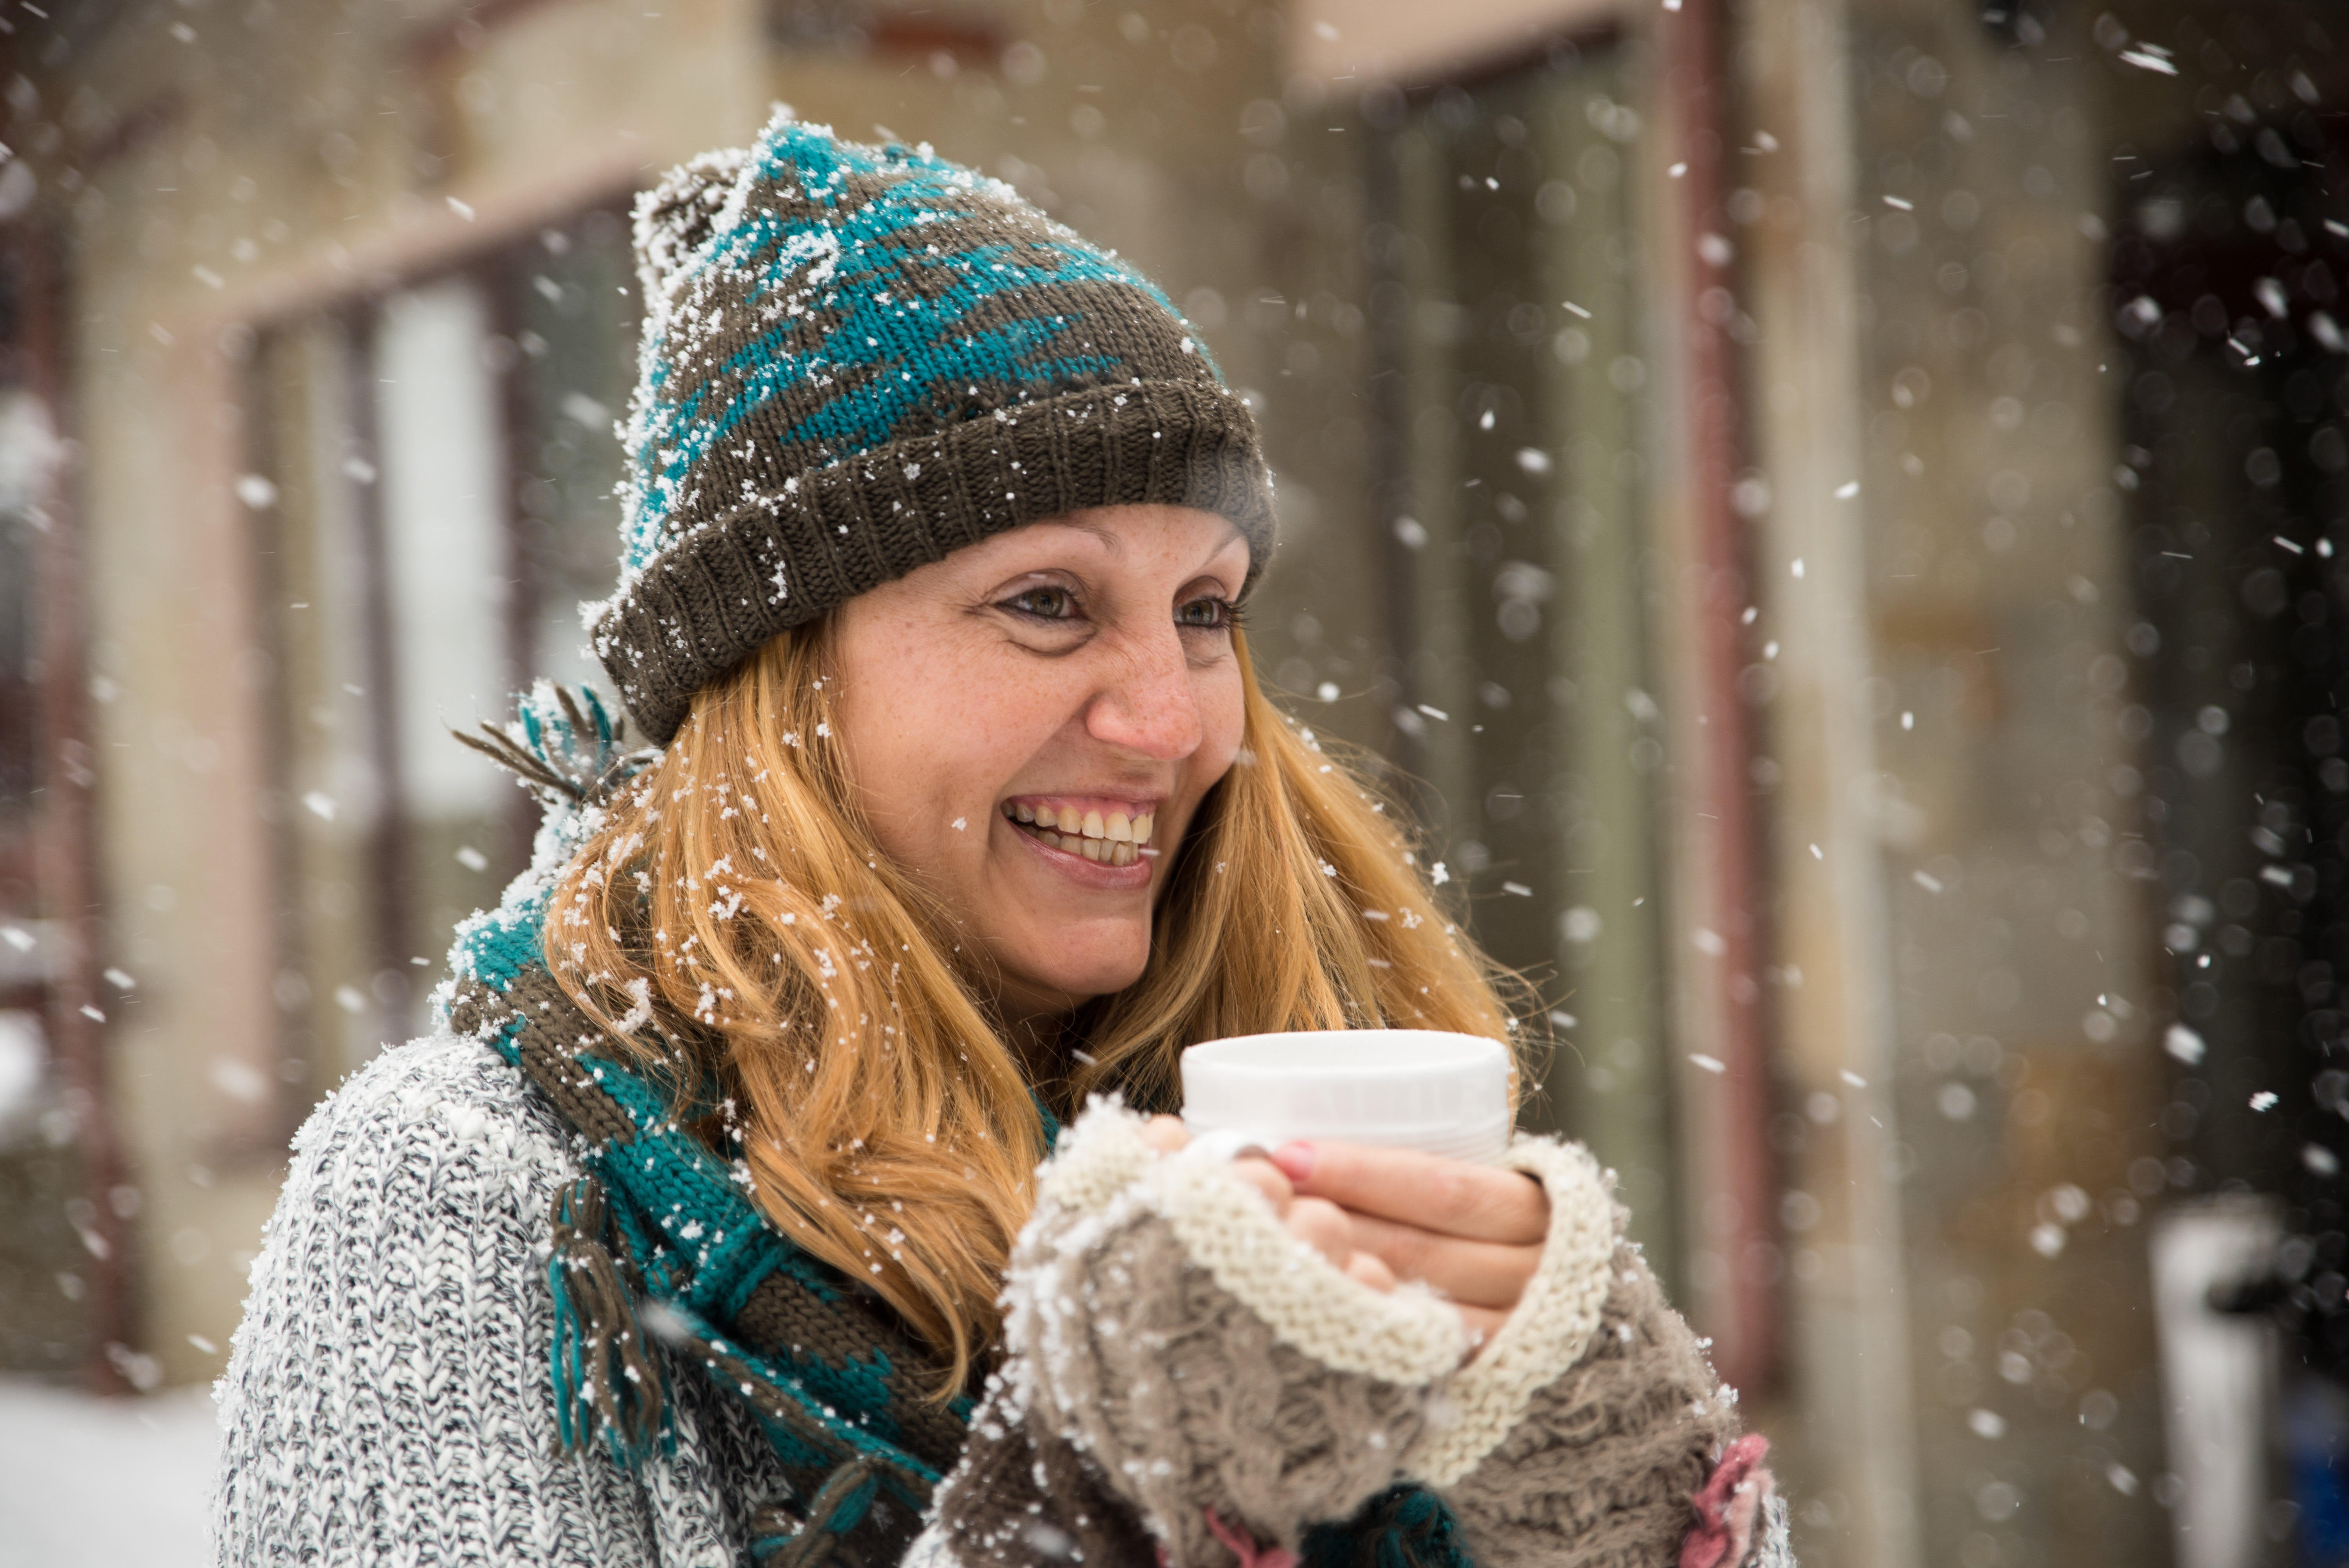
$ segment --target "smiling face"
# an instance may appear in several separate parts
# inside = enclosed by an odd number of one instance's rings
[[[1243,734],[1243,688],[1231,610],[1249,571],[1248,547],[1228,520],[1188,508],[1137,506],[1091,510],[997,535],[847,602],[837,618],[838,725],[850,771],[882,849],[938,897],[1000,975],[999,1002],[1008,1021],[1046,1017],[1136,982],[1149,956],[1153,903],[1201,799],[1232,765]]]

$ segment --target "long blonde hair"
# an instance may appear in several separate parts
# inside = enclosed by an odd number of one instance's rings
[[[1154,921],[1151,959],[1137,985],[1080,1010],[1067,1078],[1037,1088],[984,1001],[986,975],[934,899],[876,847],[834,731],[828,619],[781,635],[733,673],[704,688],[661,758],[626,788],[558,882],[544,937],[549,969],[572,998],[646,1057],[683,1049],[692,1073],[724,1087],[762,1212],[805,1251],[874,1289],[932,1346],[947,1369],[937,1396],[961,1388],[996,1335],[1002,1270],[1030,1204],[1030,1173],[1046,1150],[1038,1093],[1051,1092],[1062,1115],[1096,1089],[1118,1088],[1141,1106],[1172,1108],[1181,1049],[1201,1040],[1271,1030],[1407,1025],[1516,1038],[1499,974],[1437,906],[1412,841],[1357,765],[1281,715],[1261,691],[1240,639],[1246,722],[1240,759],[1209,793],[1175,855]],[[621,1027],[649,1006],[678,1028]]]

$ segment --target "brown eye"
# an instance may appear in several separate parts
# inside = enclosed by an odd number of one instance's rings
[[[1004,602],[1010,608],[1039,619],[1063,620],[1071,618],[1074,612],[1073,596],[1067,589],[1054,586],[1044,586],[1026,590]]]
[[[1228,601],[1208,595],[1179,605],[1176,612],[1177,625],[1186,629],[1219,630],[1232,625],[1237,619],[1234,606]]]

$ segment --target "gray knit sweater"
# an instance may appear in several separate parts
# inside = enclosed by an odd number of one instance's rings
[[[295,1141],[295,1161],[253,1274],[251,1296],[217,1395],[225,1439],[213,1527],[220,1563],[499,1563],[626,1568],[658,1563],[736,1568],[750,1510],[780,1490],[771,1448],[738,1403],[719,1397],[696,1369],[673,1368],[677,1454],[630,1476],[600,1449],[558,1456],[548,1366],[554,1318],[543,1272],[552,1195],[578,1173],[557,1124],[518,1073],[478,1042],[440,1037],[387,1052],[323,1104]]]
[[[787,1495],[770,1444],[741,1407],[682,1363],[667,1367],[677,1447],[630,1475],[600,1448],[560,1455],[548,1366],[554,1316],[543,1274],[552,1196],[578,1173],[557,1123],[517,1072],[478,1042],[441,1036],[388,1052],[323,1104],[301,1133],[217,1398],[225,1438],[214,1518],[214,1555],[223,1564],[502,1563],[609,1568],[744,1565],[751,1512]],[[1111,1439],[1090,1408],[1116,1424],[1152,1312],[1194,1341],[1214,1321],[1240,1368],[1280,1344],[1315,1408],[1387,1399],[1396,1432],[1466,1516],[1480,1563],[1671,1563],[1688,1519],[1689,1458],[1733,1429],[1686,1333],[1643,1271],[1566,1201],[1543,1268],[1579,1246],[1603,1271],[1535,1285],[1579,1297],[1546,1315],[1520,1312],[1529,1331],[1569,1310],[1588,1321],[1588,1348],[1567,1346],[1573,1371],[1507,1365],[1511,1356],[1556,1358],[1554,1329],[1527,1334],[1521,1352],[1502,1342],[1433,1397],[1378,1394],[1425,1380],[1405,1363],[1452,1364],[1432,1300],[1332,1312],[1327,1286],[1299,1297],[1295,1260],[1268,1273],[1232,1251],[1260,1221],[1208,1171],[1150,1172],[1133,1162],[1131,1132],[1104,1120],[1047,1175],[1040,1220],[1023,1246],[1031,1281],[1060,1271],[1076,1300],[1152,1270],[1189,1284],[1123,1305],[1130,1328],[1097,1340],[1093,1360],[1034,1357],[974,1427],[979,1438],[905,1568],[1012,1560],[988,1549],[1009,1509],[1050,1514],[1054,1500],[1014,1501],[1011,1476],[1044,1473],[1018,1456],[1029,1441],[1073,1444],[1073,1470],[1100,1479]],[[1289,1472],[1282,1503],[1245,1512],[1288,1535],[1280,1516],[1339,1518],[1377,1483]],[[1185,1561],[1198,1561],[1195,1499],[1169,1501],[1114,1485]],[[1238,1439],[1212,1416],[1175,1420],[1167,1451],[1187,1470]],[[1676,1453],[1671,1472],[1644,1457],[1588,1494],[1594,1465],[1634,1450]],[[1775,1508],[1755,1561],[1784,1563],[1784,1508]],[[1421,1407],[1456,1411],[1437,1439],[1410,1439]],[[1048,1423],[1025,1411],[1059,1387],[1079,1402]],[[1553,1145],[1531,1151],[1554,1175],[1588,1158]],[[1232,1489],[1201,1471],[1209,1496],[1232,1508]],[[1066,1309],[1031,1294],[1027,1318]],[[1647,1393],[1628,1402],[1612,1393],[1628,1377]],[[1509,1386],[1548,1386],[1530,1408]],[[1164,1471],[1123,1455],[1112,1470]],[[1625,1512],[1634,1477],[1651,1501]],[[1329,1436],[1299,1435],[1309,1449],[1329,1452]]]

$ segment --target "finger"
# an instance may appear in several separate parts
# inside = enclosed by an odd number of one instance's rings
[[[1153,1117],[1146,1124],[1143,1132],[1143,1140],[1158,1154],[1168,1155],[1180,1151],[1191,1140],[1186,1126],[1179,1118],[1167,1115]]]
[[[1399,1277],[1424,1282],[1455,1303],[1492,1308],[1505,1312],[1515,1307],[1538,1267],[1543,1249],[1538,1245],[1515,1245],[1463,1240],[1373,1216],[1351,1214],[1352,1243],[1359,1251],[1375,1255]]]
[[[1345,1272],[1351,1277],[1382,1294],[1392,1293],[1398,1282],[1392,1272],[1374,1255],[1362,1252],[1354,1252],[1345,1264]]]
[[[1232,1171],[1264,1194],[1278,1215],[1287,1216],[1294,1198],[1294,1191],[1285,1175],[1267,1160],[1257,1157],[1237,1159],[1230,1163]]]
[[[1323,1200],[1300,1199],[1290,1205],[1284,1223],[1294,1237],[1319,1252],[1341,1269],[1347,1266],[1356,1249],[1352,1246],[1351,1225],[1343,1211]]]
[[[1479,1307],[1462,1305],[1457,1308],[1471,1335],[1473,1343],[1466,1360],[1474,1360],[1492,1341],[1506,1320],[1506,1314]]]
[[[1328,1199],[1349,1210],[1468,1240],[1518,1245],[1537,1243],[1547,1236],[1549,1203],[1541,1184],[1517,1172],[1401,1150],[1378,1148],[1336,1141],[1287,1143],[1271,1155],[1297,1191]]]

